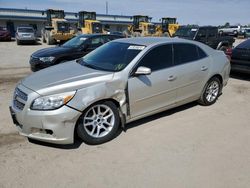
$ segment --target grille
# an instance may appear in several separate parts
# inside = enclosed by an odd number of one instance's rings
[[[16,88],[14,94],[14,96],[13,103],[16,108],[20,110],[24,110],[23,109],[28,98],[26,93],[25,93],[18,88]]]

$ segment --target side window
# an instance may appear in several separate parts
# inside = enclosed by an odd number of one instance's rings
[[[217,29],[212,29],[210,30],[209,28],[208,33],[208,37],[216,37],[217,33]]]
[[[201,48],[197,46],[197,47],[199,58],[200,59],[207,57],[207,55]]]
[[[170,67],[173,65],[172,60],[172,44],[167,44],[169,45],[164,45],[156,47],[146,54],[140,62],[138,66],[143,66],[147,67],[151,69],[151,71],[154,71]]]
[[[189,62],[195,61],[199,59],[199,55],[196,46],[192,44],[178,43],[173,45],[174,51],[174,64],[177,65],[183,64]]]
[[[90,47],[92,48],[96,48],[102,45],[103,43],[104,45],[104,39],[101,37],[94,37],[96,38],[92,38],[90,41]]]

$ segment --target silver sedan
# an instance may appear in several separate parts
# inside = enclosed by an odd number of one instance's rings
[[[16,28],[18,29],[17,30],[15,36],[17,44],[18,45],[25,42],[29,42],[36,43],[37,37],[36,39],[35,29],[34,31],[33,27],[27,26],[20,26]]]
[[[230,65],[229,60],[223,52],[214,50],[203,44],[192,41],[174,38],[159,38],[137,38],[121,39],[110,42],[98,48],[81,59],[69,62],[36,72],[23,80],[17,85],[10,110],[14,121],[21,135],[34,139],[52,143],[65,144],[73,143],[75,132],[85,142],[89,144],[101,144],[114,138],[119,128],[124,128],[126,123],[197,100],[201,105],[211,105],[215,103],[229,79]]]

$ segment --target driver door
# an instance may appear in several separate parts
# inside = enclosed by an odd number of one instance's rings
[[[172,44],[158,46],[148,52],[140,61],[133,71],[136,72],[137,68],[141,66],[146,67],[151,69],[151,74],[147,75],[136,75],[136,73],[132,73],[132,74],[128,80],[128,87],[130,110],[131,118],[134,118],[145,115],[169,106],[174,106],[176,98],[177,93],[175,84],[176,80],[173,64],[172,49]]]

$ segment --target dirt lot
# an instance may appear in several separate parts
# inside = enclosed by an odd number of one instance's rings
[[[26,138],[19,136],[11,120],[8,109],[14,87],[21,78],[31,73],[29,69],[28,59],[32,52],[46,45],[17,46],[14,42],[0,42],[0,173],[0,188],[11,187],[86,187],[152,187],[219,188],[248,188],[250,184],[250,101],[250,77],[245,75],[233,75],[216,104],[209,107],[204,107],[193,103],[140,120],[130,124],[126,133],[122,132],[117,138],[108,143],[97,146],[90,146],[80,142],[69,146],[60,146],[38,143],[30,143]]]

